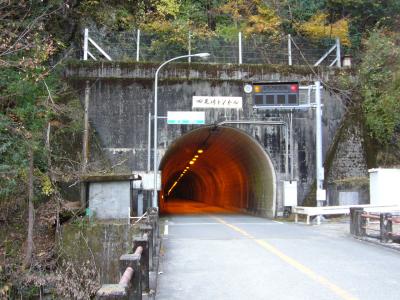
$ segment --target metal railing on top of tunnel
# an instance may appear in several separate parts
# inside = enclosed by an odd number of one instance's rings
[[[172,57],[199,52],[209,52],[212,56],[206,61],[211,63],[250,64],[273,64],[306,65],[316,66],[323,65],[341,67],[342,63],[341,47],[340,38],[325,39],[322,47],[303,37],[282,36],[281,40],[272,39],[261,35],[253,35],[245,38],[239,31],[236,39],[229,39],[219,36],[204,38],[195,38],[189,32],[186,44],[171,44],[164,41],[163,37],[153,32],[143,32],[139,29],[131,32],[118,33],[112,32],[106,34],[95,29],[86,28],[84,32],[82,57],[84,61],[90,58],[94,60],[127,60],[160,62]],[[187,62],[191,62],[191,56]]]

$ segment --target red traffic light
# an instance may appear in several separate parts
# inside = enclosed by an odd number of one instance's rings
[[[298,84],[292,84],[290,87],[291,92],[297,93],[298,91]]]

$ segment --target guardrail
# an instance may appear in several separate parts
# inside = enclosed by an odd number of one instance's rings
[[[382,243],[395,242],[400,242],[400,211],[382,212],[375,212],[361,208],[351,208],[350,211],[351,220],[350,221],[350,233],[356,237],[362,238],[366,237],[379,239]]]
[[[357,208],[364,209],[367,211],[373,211],[378,212],[400,210],[400,207],[396,205],[378,205],[363,204],[359,205],[351,205],[333,206],[311,207],[297,206],[293,207],[292,212],[295,216],[295,222],[298,223],[298,215],[306,215],[306,223],[310,225],[310,217],[316,216],[335,215],[346,215],[350,214],[350,208]]]
[[[150,273],[158,270],[158,258],[160,242],[158,209],[154,208],[149,208],[143,217],[135,224],[139,225],[140,231],[140,235],[133,238],[132,254],[125,254],[120,257],[119,262],[121,278],[118,284],[103,284],[101,288],[97,291],[96,298],[100,300],[115,300],[119,299],[134,300],[142,299],[142,295],[147,295],[152,293],[150,285]]]

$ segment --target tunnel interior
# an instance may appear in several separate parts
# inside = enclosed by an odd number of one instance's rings
[[[161,212],[180,213],[179,207],[184,206],[186,202],[204,204],[236,211],[241,211],[271,217],[275,216],[275,201],[276,185],[275,174],[271,160],[260,144],[244,131],[229,127],[206,126],[193,130],[174,141],[165,154],[159,167],[162,173],[162,189],[160,195],[160,204]],[[174,202],[174,206],[169,205]]]

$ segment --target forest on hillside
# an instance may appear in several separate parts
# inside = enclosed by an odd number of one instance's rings
[[[128,32],[137,29],[157,33],[156,46],[163,50],[168,44],[185,50],[188,33],[200,38],[218,36],[230,41],[240,30],[245,37],[258,36],[279,40],[288,34],[306,39],[318,45],[330,38],[339,37],[346,53],[352,55],[357,63],[339,78],[334,89],[351,99],[347,104],[355,110],[364,123],[372,148],[376,166],[399,166],[400,159],[400,1],[348,0],[130,0],[123,1],[115,0],[0,0],[0,299],[8,297],[11,290],[19,295],[32,293],[36,295],[39,288],[50,282],[61,293],[81,293],[83,299],[93,292],[90,272],[84,273],[71,290],[65,291],[64,276],[67,268],[62,267],[54,240],[59,227],[64,198],[61,182],[78,182],[81,166],[81,156],[76,150],[81,143],[83,120],[81,105],[76,95],[62,80],[63,67],[68,60],[75,57],[77,49],[81,49],[82,33],[85,27],[95,28],[110,35]]]

